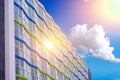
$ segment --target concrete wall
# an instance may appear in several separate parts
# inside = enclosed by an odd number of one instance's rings
[[[4,5],[5,9],[5,80],[15,80],[15,46],[14,31],[14,1],[12,0],[2,0],[5,1],[5,7]],[[0,79],[0,80],[4,80],[2,79]]]

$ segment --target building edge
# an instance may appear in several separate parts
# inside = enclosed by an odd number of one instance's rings
[[[4,0],[0,0],[0,12],[1,10],[0,15],[0,80],[5,80],[5,44],[4,46],[5,42],[5,34],[3,33],[5,33],[4,29],[5,31],[4,25],[5,27],[4,22]]]
[[[2,0],[4,1],[4,5],[5,9],[4,8],[5,20],[5,80],[15,80],[15,56],[14,58],[15,54],[15,47],[14,32],[14,5],[13,0]]]

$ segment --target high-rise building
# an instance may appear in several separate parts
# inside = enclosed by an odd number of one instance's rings
[[[1,6],[0,10],[2,11],[0,15],[0,19],[1,18],[4,20],[0,22],[0,25],[2,25],[2,27],[0,27],[0,33],[1,37],[0,42],[0,80],[89,80],[88,74],[89,72],[88,68],[81,57],[72,45],[67,38],[62,32],[58,26],[47,12],[42,4],[37,0],[1,0],[0,2]]]

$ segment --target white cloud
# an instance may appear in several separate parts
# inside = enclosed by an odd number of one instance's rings
[[[88,29],[86,24],[82,24],[84,25],[77,25],[71,29],[71,34],[70,32],[69,38],[73,45],[77,48],[81,50],[86,54],[86,53],[89,54],[90,54],[94,57],[99,58],[105,60],[107,60],[113,62],[120,62],[120,59],[116,58],[112,53],[114,49],[114,48],[110,46],[110,41],[108,37],[105,37],[105,33],[102,26],[101,25],[97,25],[97,24],[93,27],[89,29]]]

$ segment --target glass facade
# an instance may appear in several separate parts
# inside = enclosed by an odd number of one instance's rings
[[[88,68],[85,64],[80,56],[76,51],[68,40],[57,25],[55,23],[51,16],[47,13],[42,4],[37,0],[14,0],[14,17],[15,37],[15,53],[16,63],[15,61],[16,67],[16,80],[88,80]],[[48,41],[52,43],[52,47],[46,47],[45,43]]]

